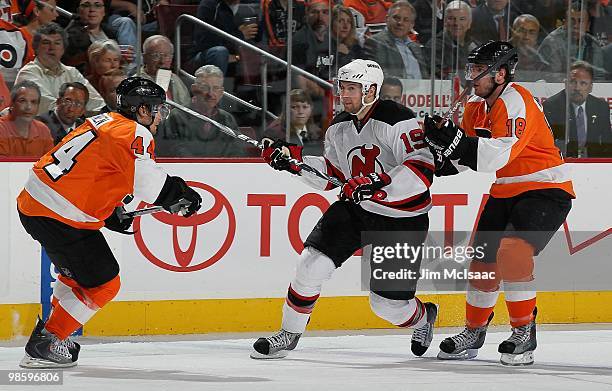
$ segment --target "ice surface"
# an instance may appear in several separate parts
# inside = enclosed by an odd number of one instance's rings
[[[458,391],[465,390],[581,390],[612,390],[612,330],[542,331],[538,330],[539,346],[535,353],[536,364],[529,367],[506,367],[499,364],[498,345],[510,332],[489,332],[485,345],[476,359],[464,362],[436,360],[437,344],[449,334],[436,334],[432,347],[423,358],[415,358],[410,352],[410,335],[405,333],[392,335],[357,335],[302,337],[297,349],[281,360],[252,360],[249,356],[254,338],[204,340],[96,343],[84,339],[78,367],[64,371],[64,386],[43,387],[65,391],[122,390],[140,391],[157,390],[185,391],[192,390],[243,390],[258,391],[285,390],[289,391],[366,390],[370,391],[399,390],[407,391],[446,390]],[[23,347],[0,347],[0,369],[18,369],[18,364],[23,355]],[[29,386],[0,386],[2,390],[33,389]]]

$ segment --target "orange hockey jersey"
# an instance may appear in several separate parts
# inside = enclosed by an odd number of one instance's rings
[[[88,118],[84,123],[65,137],[61,142],[34,165],[24,189],[18,197],[18,209],[25,215],[50,217],[76,228],[98,229],[104,226],[104,219],[110,216],[116,206],[129,194],[150,203],[156,200],[165,182],[167,175],[154,161],[154,143],[153,136],[147,128],[117,113],[105,113]]]
[[[471,97],[466,106],[462,123],[462,127],[470,137],[479,136],[477,152],[477,171],[486,172],[496,172],[496,180],[490,190],[491,196],[498,198],[509,198],[530,190],[553,188],[559,188],[574,196],[572,184],[567,167],[563,162],[561,154],[554,144],[553,135],[540,105],[526,88],[511,82],[503,91],[492,107],[488,108],[484,99],[477,96]]]

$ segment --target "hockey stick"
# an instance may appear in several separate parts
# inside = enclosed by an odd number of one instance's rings
[[[517,49],[513,48],[503,56],[498,59],[495,63],[489,66],[474,78],[468,82],[462,93],[453,101],[449,110],[442,116],[440,121],[436,124],[438,128],[441,128],[444,123],[449,120],[454,113],[459,109],[463,100],[471,91],[474,82],[479,80],[489,74],[491,70],[505,63],[513,56],[517,53]],[[434,154],[437,161],[442,165],[444,164],[444,158],[441,153],[441,152],[436,149]]]
[[[508,61],[511,57],[517,53],[517,49],[513,48],[493,64],[487,67],[484,71],[479,74],[474,78],[472,80],[468,81],[466,86],[462,93],[456,98],[451,105],[451,108],[442,116],[442,120],[438,124],[438,128],[447,120],[457,111],[460,106],[463,99],[468,95],[472,88],[474,82],[479,80],[489,74],[490,71],[495,68],[498,67]]]
[[[139,209],[129,212],[125,211],[119,215],[119,219],[122,221],[126,219],[133,218],[140,216],[161,212],[165,210],[162,206],[153,206],[150,207]],[[192,203],[184,199],[180,199],[177,203],[171,206],[169,213],[173,214],[186,212],[186,207]]]
[[[167,100],[167,103],[197,118],[210,123],[226,134],[234,138],[241,140],[254,146],[260,149],[263,149],[263,145],[259,142],[224,125],[212,119],[179,104],[171,100]],[[339,187],[343,187],[343,182],[337,178],[330,176],[299,160],[284,155],[288,162],[300,168],[304,171],[308,172]]]

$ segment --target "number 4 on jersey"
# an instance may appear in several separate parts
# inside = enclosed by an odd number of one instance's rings
[[[131,149],[133,150],[135,154],[140,155],[144,155],[144,146],[143,137],[141,136],[137,136],[131,145]],[[154,145],[151,141],[147,149],[147,153],[149,154],[151,158],[154,158]]]
[[[54,162],[42,167],[53,181],[56,181],[71,170],[77,161],[76,157],[96,138],[96,134],[91,130],[90,130],[73,138],[60,146],[56,151],[50,155],[54,158]]]

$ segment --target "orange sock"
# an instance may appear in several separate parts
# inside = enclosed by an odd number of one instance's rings
[[[118,276],[100,286],[92,288],[84,288],[77,285],[72,287],[69,293],[58,299],[53,311],[45,326],[46,329],[61,339],[65,339],[84,324],[101,308],[116,296],[120,287],[120,279]]]
[[[535,308],[536,304],[536,297],[530,299],[519,301],[506,301],[506,305],[509,313],[510,323],[512,327],[519,327],[528,324],[533,318],[533,312]]]
[[[494,307],[489,307],[483,308],[474,306],[466,302],[466,326],[470,328],[474,328],[481,327],[487,324],[488,319],[493,311]]]

